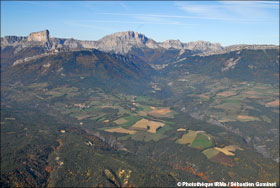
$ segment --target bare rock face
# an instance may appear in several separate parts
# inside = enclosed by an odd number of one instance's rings
[[[43,31],[30,33],[27,39],[27,41],[31,41],[44,42],[48,42],[50,38],[49,35],[49,31],[47,30],[45,30]]]
[[[68,49],[81,49],[85,48],[90,49],[96,49],[102,51],[108,52],[112,52],[118,54],[125,54],[129,52],[132,48],[169,49],[173,48],[180,50],[178,56],[182,55],[185,51],[190,50],[194,53],[201,55],[206,55],[220,53],[225,53],[229,51],[234,51],[244,49],[263,49],[279,47],[280,46],[268,45],[236,45],[225,47],[218,43],[213,43],[206,41],[196,41],[192,42],[184,43],[179,40],[167,40],[163,42],[157,42],[152,39],[147,37],[143,34],[132,31],[128,31],[115,33],[104,37],[97,41],[86,41],[71,39],[55,38],[51,38],[48,29],[43,31],[30,33],[28,37],[12,36],[1,37],[1,48],[3,49],[7,47],[7,46],[11,46],[15,48],[15,54],[26,47],[39,46],[43,47],[45,52],[49,51],[63,48]]]
[[[128,31],[124,32],[120,32],[109,35],[106,36],[99,40],[97,49],[104,51],[113,51],[116,53],[124,54],[128,52],[133,46],[142,47],[149,47],[147,46],[153,47],[157,46],[156,42],[151,39],[147,38],[145,35],[132,31]]]
[[[165,49],[173,48],[183,50],[191,50],[199,52],[218,51],[223,49],[223,47],[218,43],[213,43],[205,41],[198,41],[186,43],[183,43],[179,40],[167,40],[158,44]]]
[[[26,37],[14,36],[6,36],[2,38],[1,39],[1,46],[2,44],[5,45],[11,44],[15,43],[18,43],[23,41],[24,42],[26,41]]]
[[[184,46],[183,45],[179,40],[167,40],[165,41],[161,43],[160,42],[160,46],[167,49],[172,48],[179,49],[183,49]]]
[[[220,45],[222,44],[217,43],[213,43],[206,41],[196,41],[194,42],[184,43],[184,49],[187,49],[191,50],[204,52],[213,51],[218,51],[223,49],[224,48]]]

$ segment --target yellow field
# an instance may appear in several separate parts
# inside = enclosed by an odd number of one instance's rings
[[[118,119],[114,121],[116,124],[120,125],[127,122],[127,120],[123,118],[119,118],[121,119]]]
[[[191,144],[196,137],[198,132],[199,131],[195,131],[189,130],[188,133],[183,135],[182,138],[178,139],[177,142],[181,144]]]
[[[244,115],[238,115],[237,118],[242,121],[249,121],[260,120],[256,117]]]
[[[148,115],[150,115],[156,117],[173,117],[173,115],[168,113],[173,112],[168,108],[159,108],[151,107],[153,110],[149,112],[148,111]]]
[[[203,98],[210,99],[210,97],[203,94],[200,94],[202,95],[198,95]]]
[[[262,86],[257,86],[253,88],[260,89],[264,89],[265,91],[266,87]]]
[[[93,116],[94,115],[82,115],[75,117],[79,120],[82,120]]]
[[[235,92],[227,91],[226,92],[222,92],[217,94],[217,96],[232,96],[237,94]]]
[[[274,100],[276,101],[269,102],[264,105],[267,107],[279,107],[279,101],[280,103],[279,99]]]
[[[248,96],[248,98],[251,98],[256,99],[261,98],[261,96],[257,96],[253,95],[252,96]]]
[[[217,120],[222,123],[225,122],[233,122],[237,120],[235,120],[226,118],[222,118],[224,119]]]
[[[147,116],[147,113],[143,111],[139,111],[138,114],[138,115],[143,116]]]
[[[105,131],[110,132],[123,133],[130,134],[134,134],[137,132],[133,130],[129,130],[119,127],[118,128],[106,129]]]
[[[254,95],[258,93],[255,91],[247,91],[246,94]]]
[[[235,145],[230,145],[228,146],[227,146],[223,148],[222,148],[217,147],[213,148],[225,154],[226,155],[230,156],[234,156],[236,154],[232,153],[236,151],[236,149],[243,150],[243,149]]]
[[[164,123],[153,121],[148,120],[143,118],[143,119],[140,120],[135,123],[130,129],[138,130],[142,130],[147,131],[152,133],[156,133],[157,128],[162,127],[165,125]]]
[[[108,105],[103,105],[98,107],[102,108],[116,108],[116,106]]]

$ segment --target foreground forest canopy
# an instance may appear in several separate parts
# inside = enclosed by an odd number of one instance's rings
[[[32,33],[27,37],[8,36],[1,39],[1,186],[35,187],[142,187],[146,186],[175,187],[179,181],[198,182],[272,182],[279,183],[279,46],[257,45],[239,45],[223,47],[219,44],[201,41],[186,43],[179,43],[171,40],[167,42],[159,43],[142,34],[131,31],[112,34],[97,41],[84,41],[69,39],[51,38],[48,30],[40,32]]]

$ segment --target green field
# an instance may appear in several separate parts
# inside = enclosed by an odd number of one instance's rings
[[[139,106],[137,106],[137,110],[140,111],[148,112],[152,110],[149,106],[141,105]]]
[[[127,135],[120,137],[118,137],[118,140],[123,141],[127,140],[132,137],[130,136],[132,135],[128,134]]]
[[[191,144],[196,137],[197,136],[197,132],[195,131],[189,130],[187,134],[184,134],[181,138],[176,141],[176,143],[183,144]]]
[[[68,88],[66,87],[59,87],[61,88],[56,88],[48,91],[44,94],[49,95],[51,95],[53,97],[58,97],[62,96],[66,94],[66,96],[67,98],[75,96],[81,94],[77,91],[79,91],[79,89],[75,87]]]
[[[210,137],[210,139],[208,139],[208,136],[204,134],[199,133],[191,144],[190,147],[196,148],[198,149],[202,149],[207,148],[212,146],[212,142]]]
[[[144,131],[137,131],[136,134],[132,135],[132,139],[136,141],[142,141],[146,142],[153,141],[158,141],[166,137],[165,135],[157,134],[157,133],[155,134]]]
[[[133,115],[124,117],[125,120],[127,120],[127,122],[120,125],[124,128],[128,128],[132,126],[134,124],[142,118],[138,116],[131,116]]]
[[[208,159],[209,159],[213,157],[219,153],[219,151],[213,148],[208,148],[210,149],[207,149],[201,152],[205,155]]]

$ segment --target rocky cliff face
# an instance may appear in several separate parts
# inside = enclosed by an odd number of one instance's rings
[[[218,43],[212,43],[205,41],[198,41],[186,43],[183,43],[179,40],[168,40],[158,44],[165,49],[173,48],[183,50],[187,49],[190,50],[198,52],[202,52],[215,51],[223,50],[223,47]]]
[[[159,44],[160,46],[167,49],[172,48],[179,49],[183,49],[184,47],[183,43],[180,42],[180,40],[167,40]]]
[[[30,33],[30,34],[27,39],[27,41],[31,41],[44,42],[48,42],[50,38],[49,33],[49,31],[47,30],[45,30],[43,31]]]
[[[199,53],[203,54],[207,53],[220,53],[228,51],[237,50],[244,48],[253,49],[259,48],[259,46],[262,48],[271,48],[271,46],[263,45],[237,45],[228,47],[223,47],[218,43],[213,43],[205,41],[199,41],[184,43],[178,40],[169,40],[162,42],[157,42],[150,38],[149,38],[142,34],[132,31],[120,32],[109,35],[106,36],[97,41],[84,41],[72,39],[51,38],[48,29],[43,31],[32,33],[27,37],[8,36],[1,38],[1,48],[3,49],[8,46],[11,46],[15,48],[15,53],[27,47],[39,46],[44,48],[46,52],[50,50],[55,50],[59,48],[72,49],[84,49],[82,48],[96,49],[107,52],[111,52],[119,54],[126,54],[133,48],[144,48],[164,50],[175,49],[181,50],[183,54],[184,50],[190,50],[194,53],[198,54]],[[278,46],[272,46],[272,49],[273,48]]]
[[[184,45],[184,49],[187,49],[197,51],[203,52],[214,51],[214,52],[216,51],[223,50],[223,46],[222,48],[221,44],[217,43],[213,43],[206,41],[196,41],[194,42],[185,43]]]
[[[11,44],[22,42],[26,41],[27,39],[27,37],[15,36],[6,36],[2,38],[1,39],[1,46]]]
[[[131,31],[128,31],[124,32],[120,32],[109,35],[106,36],[99,40],[98,41],[97,49],[101,50],[102,51],[112,51],[116,53],[123,54],[127,53],[131,48],[136,46],[139,47],[158,47],[155,41],[146,37],[145,35],[135,32]]]

